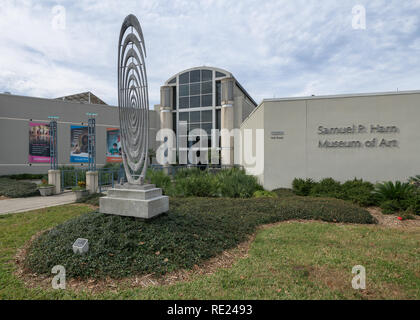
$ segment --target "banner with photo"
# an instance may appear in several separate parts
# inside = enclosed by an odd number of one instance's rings
[[[121,151],[120,131],[119,129],[111,128],[107,128],[107,142],[106,161],[112,163],[117,163],[122,162]]]
[[[88,126],[72,126],[70,127],[71,131],[71,144],[70,163],[88,163]]]
[[[29,154],[28,159],[29,163],[50,163],[50,142],[49,127],[49,123],[41,123],[29,122]]]

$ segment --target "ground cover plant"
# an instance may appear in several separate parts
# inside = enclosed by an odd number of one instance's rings
[[[59,264],[66,265],[66,276],[85,278],[90,277],[103,278],[108,276],[117,278],[132,275],[153,273],[162,274],[182,268],[191,268],[227,249],[235,247],[253,233],[259,225],[294,219],[314,219],[332,222],[343,222],[373,224],[376,220],[365,210],[342,200],[293,197],[288,196],[283,198],[257,198],[243,199],[221,198],[171,198],[170,212],[150,221],[144,221],[139,219],[95,213],[89,213],[68,221],[47,232],[33,242],[24,265],[32,272],[40,274],[50,274],[52,266]],[[81,256],[73,254],[72,243],[79,237],[89,238],[89,253]]]
[[[16,180],[5,178],[0,178],[0,196],[3,196],[13,198],[30,197],[39,195],[38,187],[35,183],[27,182]]]

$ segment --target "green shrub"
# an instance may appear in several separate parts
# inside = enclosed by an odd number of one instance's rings
[[[410,177],[409,182],[409,183],[414,185],[419,188],[420,188],[420,175],[415,175],[417,176]]]
[[[192,174],[185,176],[181,178],[178,176],[175,180],[175,195],[181,197],[190,197],[194,196],[199,197],[213,197],[220,196],[219,188],[220,188],[219,182],[216,178],[216,176],[206,171],[201,171],[201,174]]]
[[[383,214],[393,214],[402,210],[400,202],[397,200],[384,200],[380,205]]]
[[[297,195],[302,196],[308,196],[310,193],[312,188],[315,184],[315,182],[311,179],[310,178],[306,179],[299,178],[295,178],[292,183],[293,192]]]
[[[191,168],[182,168],[177,170],[174,176],[175,181],[176,180],[188,177],[193,176],[201,175],[205,170],[201,170],[198,168],[195,167]]]
[[[17,198],[35,196],[39,195],[38,186],[34,183],[29,182],[25,182],[4,178],[0,178],[0,195],[12,198]]]
[[[166,195],[182,197],[219,197],[242,198],[251,198],[255,192],[259,190],[264,190],[255,177],[246,174],[245,171],[236,168],[214,172],[207,170],[202,170],[198,168],[185,168],[177,171],[172,182],[169,176],[160,171],[148,169],[146,177],[148,181],[163,189]]]
[[[344,200],[348,200],[361,206],[369,206],[378,204],[378,200],[373,192],[375,188],[373,184],[362,180],[355,179],[348,181],[341,185],[341,189],[342,189],[340,198]]]
[[[218,185],[221,197],[238,198],[250,198],[257,190],[261,191],[265,189],[258,183],[257,177],[251,175],[247,175],[245,171],[241,169],[233,168],[234,169],[223,170],[219,172],[216,176],[216,181],[218,181]]]
[[[411,184],[407,183],[403,183],[397,180],[394,184],[392,181],[382,183],[378,183],[375,187],[375,193],[381,201],[393,200],[400,201],[409,199],[410,197],[414,195],[414,188]]]
[[[312,188],[311,189],[310,194],[311,196],[320,197],[331,197],[340,199],[343,196],[342,193],[341,183],[331,178],[326,178],[324,179],[323,179],[319,182],[314,184]]]
[[[30,272],[50,276],[52,267],[56,265],[65,265],[67,278],[104,278],[109,277],[116,278],[153,273],[162,274],[184,268],[191,268],[228,249],[235,247],[254,233],[259,225],[294,219],[314,219],[332,222],[355,223],[375,223],[374,219],[366,210],[342,200],[315,198],[290,197],[285,199],[273,198],[231,199],[217,198],[173,198],[170,202],[170,211],[154,219],[145,221],[140,219],[96,213],[89,213],[68,221],[43,234],[32,243],[24,263]],[[78,237],[89,238],[89,253],[82,255],[73,254],[72,244]]]
[[[415,220],[416,218],[411,214],[409,213],[411,212],[404,212],[401,214],[401,218],[404,220]]]
[[[46,174],[35,174],[25,173],[23,174],[18,174],[1,176],[0,178],[6,178],[14,180],[40,180],[46,177],[48,175]]]
[[[170,193],[171,187],[171,178],[161,170],[158,170],[148,169],[146,173],[146,180],[150,183],[156,185],[156,187],[161,188],[162,188],[164,194],[168,195]]]
[[[264,190],[258,190],[254,192],[253,197],[256,198],[277,198],[277,194],[274,192],[272,192]]]
[[[417,214],[415,215],[420,215],[420,191],[418,191],[411,197],[407,200],[403,201],[405,202],[404,205],[410,213]]]

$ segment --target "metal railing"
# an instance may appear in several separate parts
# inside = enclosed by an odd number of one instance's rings
[[[72,169],[60,169],[61,173],[61,190],[63,191],[78,186],[78,182],[82,181],[86,182],[86,172],[89,170],[86,168],[76,168]]]
[[[98,182],[99,192],[101,193],[105,191],[110,188],[114,188],[114,186],[122,181],[124,182],[126,181],[125,177],[125,173],[124,169],[121,167],[118,169],[99,169],[98,172]]]
[[[197,168],[204,171],[205,170],[216,173],[222,170],[235,168],[242,169],[243,167],[239,165],[172,165],[166,166],[154,164],[153,164],[149,166],[149,169],[160,171],[164,170],[169,176],[174,177],[179,170],[184,170],[188,169]]]

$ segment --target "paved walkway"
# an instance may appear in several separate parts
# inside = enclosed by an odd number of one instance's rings
[[[10,199],[0,200],[0,215],[4,215],[4,214],[21,212],[55,206],[72,203],[76,200],[75,194],[72,192],[67,192],[57,195],[44,197],[40,196],[35,197],[21,198]]]

